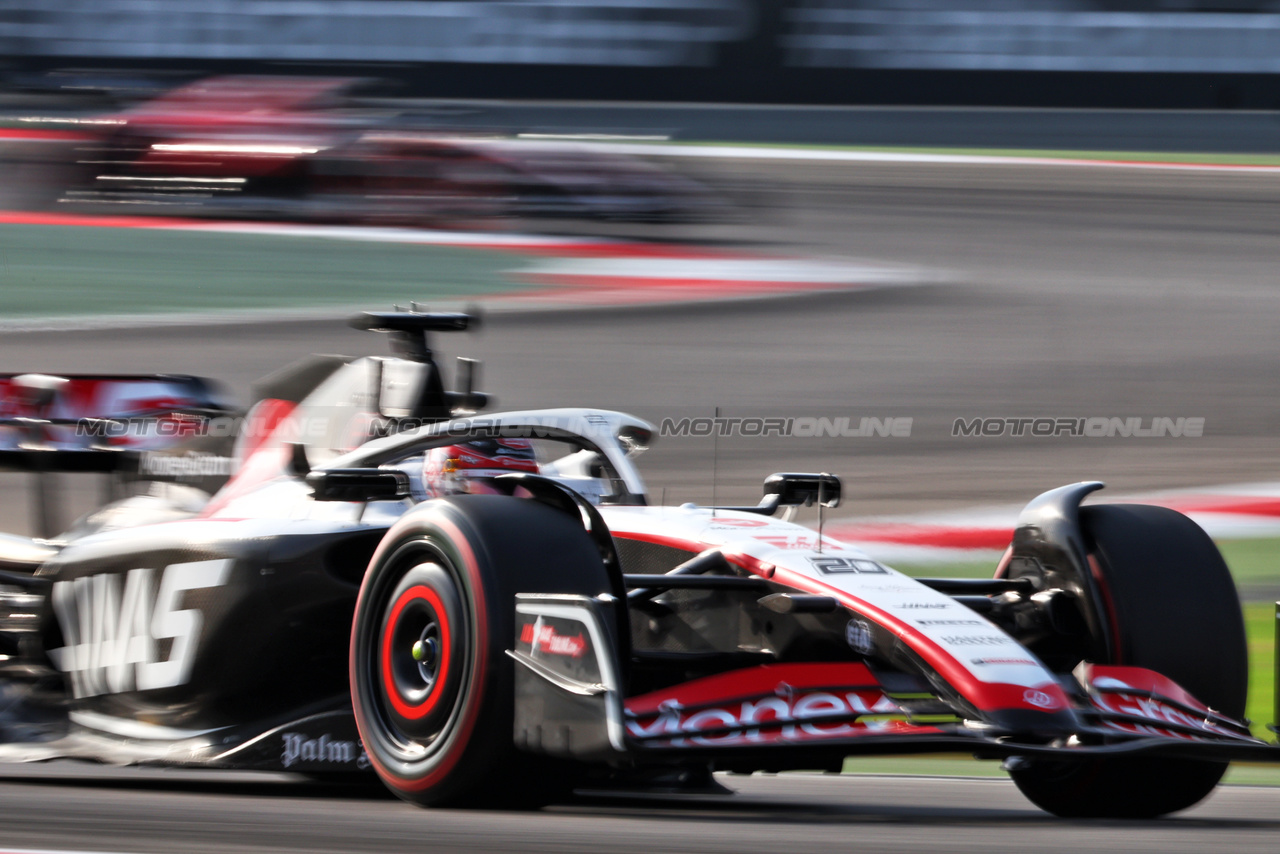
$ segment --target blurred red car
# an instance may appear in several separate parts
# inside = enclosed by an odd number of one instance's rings
[[[355,108],[350,93],[367,81],[357,78],[222,76],[187,84],[91,127],[102,131],[77,152],[81,176],[62,201],[93,205],[128,203],[134,213],[156,206],[158,212],[196,213],[312,220],[411,223],[435,223],[498,216],[593,218],[628,221],[675,221],[706,217],[720,205],[704,186],[645,161],[571,144],[395,127],[393,117]]]

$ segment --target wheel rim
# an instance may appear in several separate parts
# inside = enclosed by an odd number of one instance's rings
[[[380,653],[383,689],[391,707],[399,717],[413,722],[428,716],[439,702],[451,664],[452,640],[447,610],[437,591],[420,583],[403,592],[392,606],[383,629]]]
[[[428,758],[438,750],[453,726],[468,675],[465,618],[456,578],[441,554],[428,554],[429,561],[413,564],[405,572],[392,575],[386,607],[368,652],[368,692],[381,726],[378,740],[401,762],[416,763]]]

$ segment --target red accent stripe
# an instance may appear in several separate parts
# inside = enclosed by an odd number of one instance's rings
[[[1265,497],[1251,498],[1240,496],[1189,496],[1184,498],[1179,497],[1153,502],[1182,513],[1217,513],[1250,516],[1271,517],[1280,517],[1280,498]]]
[[[640,717],[657,714],[662,704],[674,699],[684,707],[746,699],[771,693],[782,683],[797,691],[822,688],[867,690],[881,687],[868,668],[859,663],[803,663],[793,664],[763,665],[697,679],[629,699],[626,703],[627,711]]]
[[[213,518],[234,500],[283,474],[288,460],[288,453],[282,441],[274,438],[276,431],[296,409],[296,403],[275,399],[263,399],[251,409],[243,428],[242,437],[244,444],[236,472],[213,497],[198,515],[203,518]]]
[[[1121,633],[1114,600],[1105,576],[1098,560],[1094,554],[1088,554],[1087,559],[1090,571],[1104,604],[1110,637],[1112,642],[1112,654],[1116,665],[1124,662],[1124,651]]]
[[[1208,707],[1172,680],[1154,671],[1143,668],[1127,666],[1110,666],[1094,664],[1085,664],[1084,681],[1091,685],[1104,678],[1116,679],[1139,691],[1149,691],[1207,714],[1211,711]]]
[[[255,403],[245,418],[244,427],[240,438],[243,442],[242,456],[246,459],[266,444],[280,425],[297,407],[296,402],[271,398],[267,398]]]
[[[200,225],[200,221],[192,219],[128,216],[94,216],[74,214],[32,212],[0,211],[0,224],[41,225],[122,228],[147,228],[154,229]]]
[[[67,141],[86,141],[94,138],[81,132],[38,129],[0,128],[0,139],[13,140]]]
[[[896,543],[943,548],[1004,550],[1012,540],[1013,528],[972,528],[904,523],[856,524],[832,525],[826,529],[836,538],[848,542],[875,542]]]

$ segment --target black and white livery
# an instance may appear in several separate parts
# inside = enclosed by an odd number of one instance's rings
[[[1211,540],[1185,516],[1153,506],[1083,504],[1100,483],[1066,485],[1031,500],[992,579],[909,578],[849,545],[789,521],[798,506],[836,507],[840,480],[828,474],[771,474],[759,505],[746,507],[653,506],[634,462],[653,437],[649,424],[622,413],[578,408],[476,415],[487,404],[470,361],[450,391],[427,343],[427,332],[466,329],[467,315],[390,312],[362,315],[358,326],[391,333],[397,358],[314,359],[276,373],[224,446],[198,452],[230,460],[222,485],[171,483],[112,501],[59,536],[0,540],[2,758],[34,760],[70,756],[112,762],[375,774],[402,798],[420,804],[536,805],[583,787],[707,787],[711,770],[838,769],[850,755],[963,751],[1005,762],[1019,788],[1040,807],[1062,816],[1156,816],[1191,806],[1210,792],[1231,760],[1276,761],[1280,750],[1254,736],[1244,719],[1247,671],[1244,627],[1233,581]],[[144,453],[191,460],[176,438],[162,449],[59,441],[58,396],[74,379],[27,376],[15,381],[35,409],[0,422],[9,435],[0,462],[46,476],[67,470],[144,474]],[[218,418],[212,402],[179,400],[170,408],[185,418]],[[184,464],[152,464],[150,472],[183,473]]]

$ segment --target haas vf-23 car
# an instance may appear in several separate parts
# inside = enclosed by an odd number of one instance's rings
[[[486,403],[468,367],[457,391],[446,390],[426,333],[467,327],[466,315],[392,312],[359,317],[359,326],[391,333],[397,358],[318,359],[269,377],[228,453],[234,474],[212,493],[182,483],[115,500],[68,530],[39,540],[7,536],[0,545],[2,759],[77,757],[111,762],[286,770],[314,776],[374,773],[401,798],[420,804],[531,805],[566,795],[577,787],[709,786],[711,770],[839,769],[847,756],[961,751],[1004,762],[1019,789],[1043,809],[1064,816],[1154,816],[1186,808],[1209,794],[1231,760],[1275,761],[1280,751],[1252,735],[1244,716],[1248,662],[1240,606],[1224,561],[1204,532],[1184,516],[1156,506],[1081,504],[1101,483],[1061,486],[1029,502],[993,578],[908,578],[849,545],[789,521],[798,506],[834,507],[841,498],[841,481],[828,474],[773,474],[757,507],[653,506],[633,462],[653,434],[648,423],[615,411],[564,409],[475,415]],[[96,445],[69,447],[43,440],[37,411],[0,424],[18,432],[0,461],[39,472],[136,469],[136,451]],[[61,384],[27,378],[22,386],[50,412]]]

